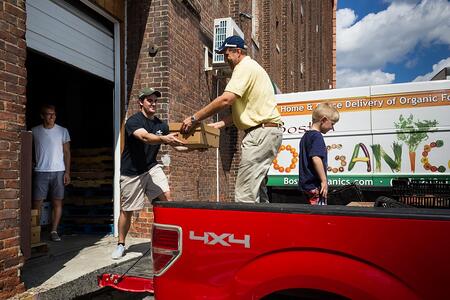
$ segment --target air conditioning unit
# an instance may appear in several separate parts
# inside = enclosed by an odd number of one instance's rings
[[[214,45],[214,50],[219,48],[227,37],[234,35],[237,35],[244,39],[244,35],[242,31],[230,16],[229,18],[222,18],[214,19],[214,36],[213,41]],[[224,60],[224,55],[220,54],[216,54],[214,51],[213,56],[213,60],[212,62],[214,66],[220,65],[224,65],[226,64]]]

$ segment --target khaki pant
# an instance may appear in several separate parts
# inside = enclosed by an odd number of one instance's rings
[[[267,174],[273,160],[277,154],[282,142],[282,132],[280,128],[274,127],[259,127],[247,133],[244,138],[241,145],[242,154],[236,181],[235,194],[235,202],[255,203],[269,202],[266,185],[267,181]]]
[[[140,175],[134,176],[125,176],[123,175],[120,177],[121,193],[122,202],[121,207],[123,211],[133,211],[140,210],[144,207],[145,201],[145,195],[151,201],[164,193],[169,191],[169,186],[167,178],[160,165],[156,165],[148,171]]]

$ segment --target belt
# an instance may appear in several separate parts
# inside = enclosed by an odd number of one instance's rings
[[[253,130],[258,128],[261,127],[281,127],[281,124],[269,122],[265,122],[267,123],[262,123],[257,125],[244,130],[244,131],[246,134]]]

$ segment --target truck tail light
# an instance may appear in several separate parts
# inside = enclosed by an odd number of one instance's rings
[[[181,256],[182,246],[182,232],[181,227],[177,226],[169,225],[157,224],[153,224],[152,245],[152,256],[154,275],[157,276],[161,275]]]

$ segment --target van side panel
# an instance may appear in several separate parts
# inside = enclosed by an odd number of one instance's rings
[[[398,177],[417,178],[437,178],[450,181],[450,173],[450,133],[450,80],[396,84],[275,95],[282,117],[284,134],[282,146],[269,172],[268,185],[277,187],[296,186],[298,181],[298,163],[295,156],[300,155],[298,147],[300,139],[311,123],[312,110],[320,103],[329,102],[335,106],[340,113],[340,121],[335,125],[335,130],[324,135],[328,151],[328,171],[329,185],[338,186],[355,183],[363,187],[384,189],[391,186],[391,180]]]

